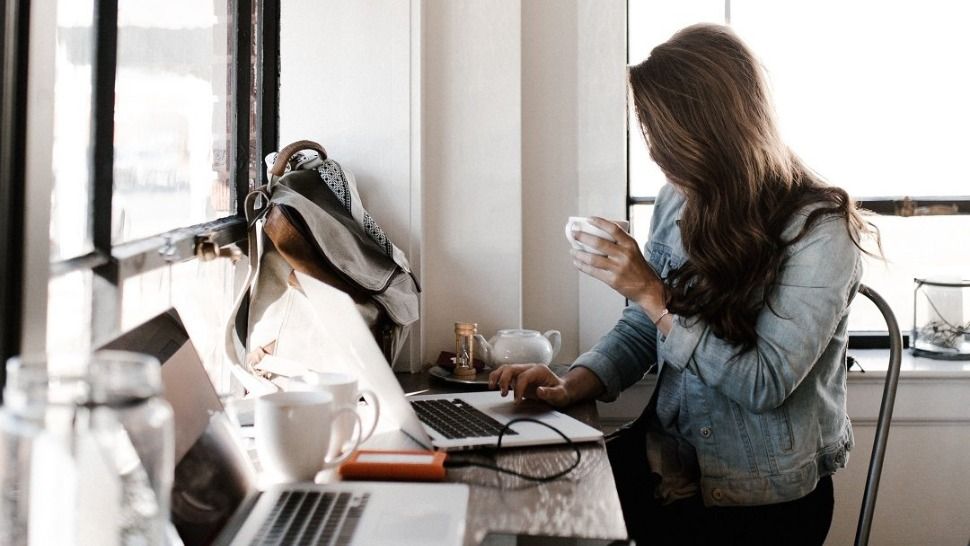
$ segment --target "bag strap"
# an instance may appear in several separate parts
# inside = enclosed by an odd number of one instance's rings
[[[244,207],[247,221],[250,265],[247,277],[238,293],[226,324],[225,347],[226,354],[232,364],[230,369],[244,387],[251,392],[270,392],[278,390],[270,381],[257,375],[255,370],[251,369],[246,362],[246,346],[248,342],[248,322],[251,292],[259,273],[259,266],[263,251],[259,241],[260,237],[259,220],[268,212],[272,191],[271,186],[263,185],[249,193],[245,198]],[[292,143],[281,149],[269,171],[271,177],[279,177],[285,174],[287,164],[294,154],[307,149],[317,151],[323,160],[327,158],[326,150],[318,143],[308,140],[301,140]],[[240,335],[240,327],[244,332],[244,337]]]
[[[230,371],[249,393],[262,394],[278,390],[270,381],[257,375],[246,363],[246,347],[248,340],[249,305],[251,300],[251,291],[259,271],[259,265],[263,250],[259,242],[259,220],[269,208],[269,193],[264,185],[251,192],[245,197],[245,208],[248,228],[249,260],[249,268],[247,276],[236,297],[225,327],[225,353],[230,362]],[[240,328],[244,334],[240,336]]]
[[[277,155],[274,163],[270,169],[271,176],[281,177],[285,172],[287,163],[292,157],[296,153],[303,150],[309,149],[319,152],[321,160],[326,160],[328,156],[326,151],[323,146],[313,141],[307,140],[302,140],[292,143],[281,149]]]

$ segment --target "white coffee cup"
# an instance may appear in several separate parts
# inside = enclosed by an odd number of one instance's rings
[[[260,462],[269,479],[274,482],[311,481],[319,471],[335,466],[347,459],[360,443],[361,424],[356,412],[351,409],[336,407],[332,394],[322,391],[307,391],[303,392],[279,392],[261,396],[256,400],[255,411],[256,447]],[[335,435],[334,422],[345,414],[351,416],[356,422],[356,434],[345,448],[334,457],[329,454]]]
[[[605,255],[605,254],[576,240],[573,236],[574,230],[594,235],[615,243],[615,239],[606,232],[590,223],[589,218],[585,217],[571,216],[568,220],[565,226],[565,231],[566,239],[574,249],[583,251],[599,255]],[[625,220],[607,220],[619,226],[624,232],[629,232],[629,222]]]
[[[358,389],[358,379],[350,374],[334,372],[310,372],[295,378],[288,383],[288,391],[321,391],[330,393],[334,398],[336,408],[348,408],[356,412],[358,423],[370,423],[361,427],[360,441],[363,442],[370,438],[378,424],[380,409],[378,398],[373,391]],[[343,450],[344,446],[353,439],[355,420],[348,416],[340,416],[334,422],[334,442],[330,448],[329,456],[334,457]],[[361,406],[357,403],[363,397],[366,406]]]

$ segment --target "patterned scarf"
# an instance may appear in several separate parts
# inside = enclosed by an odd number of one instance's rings
[[[364,208],[358,192],[355,179],[352,173],[343,169],[336,161],[329,159],[321,160],[318,153],[313,150],[303,150],[293,155],[287,164],[286,173],[295,170],[316,170],[322,180],[371,239],[406,272],[411,272],[407,259],[403,252],[390,241],[381,227]],[[267,173],[272,185],[280,178],[272,175],[269,170],[275,162],[278,153],[274,152],[266,156]]]

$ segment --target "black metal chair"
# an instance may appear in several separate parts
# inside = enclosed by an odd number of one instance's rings
[[[868,545],[876,499],[889,435],[900,371],[902,351],[902,337],[896,318],[888,304],[879,294],[867,286],[861,285],[858,292],[873,302],[882,314],[887,324],[890,346],[890,359],[874,438],[873,445],[857,528],[855,542],[856,546]]]

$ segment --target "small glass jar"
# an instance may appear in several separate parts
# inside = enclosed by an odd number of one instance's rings
[[[8,360],[4,404],[0,411],[0,545],[41,544],[79,544],[164,545],[169,516],[169,501],[174,468],[174,438],[172,409],[161,396],[161,366],[154,357],[121,351],[103,351],[90,355],[57,355],[38,357],[15,357]]]
[[[914,309],[911,345],[914,355],[937,359],[952,360],[970,360],[970,280],[937,278],[931,279],[916,278],[914,290]]]
[[[474,350],[475,336],[477,333],[477,323],[455,322],[456,347],[455,366],[452,374],[461,377],[475,376],[476,372],[474,365]]]

